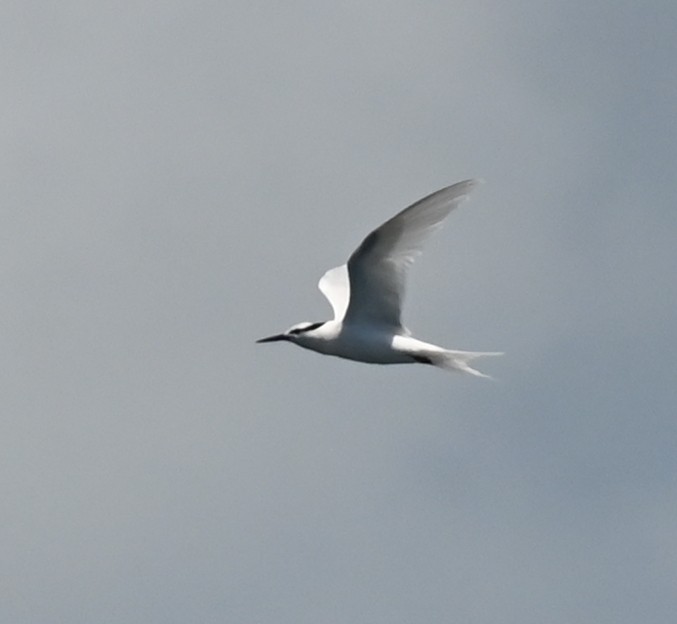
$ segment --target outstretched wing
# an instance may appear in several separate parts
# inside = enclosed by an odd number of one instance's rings
[[[347,264],[349,279],[349,304],[345,314],[345,322],[382,324],[398,329],[402,329],[400,317],[408,269],[420,253],[424,242],[441,224],[451,211],[463,201],[469,192],[480,183],[476,180],[466,180],[440,190],[422,199],[402,211],[369,234],[351,256]],[[332,302],[332,297],[323,288],[319,286]]]
[[[318,286],[331,305],[334,313],[334,319],[339,321],[343,319],[347,308],[350,296],[350,289],[347,266],[345,264],[327,271],[320,280]]]

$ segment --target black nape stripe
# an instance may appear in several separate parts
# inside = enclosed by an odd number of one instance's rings
[[[315,322],[306,327],[293,329],[290,333],[296,335],[310,331],[316,329],[325,324],[325,322]]]

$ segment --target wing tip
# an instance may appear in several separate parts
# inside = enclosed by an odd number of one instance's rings
[[[478,178],[470,178],[445,187],[423,199],[427,199],[439,194],[444,196],[457,204],[463,202],[473,190],[485,183],[484,179]]]
[[[484,179],[478,177],[464,180],[451,186],[457,187],[468,193],[480,186],[486,183]]]

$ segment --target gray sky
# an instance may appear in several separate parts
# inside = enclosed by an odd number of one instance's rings
[[[673,621],[677,606],[677,393],[675,381],[677,88],[674,2],[582,2],[259,3],[239,2],[5,2],[0,10],[3,93],[0,108],[2,139],[1,280],[0,559],[2,622],[338,624],[436,622],[543,624],[655,624]],[[342,262],[369,230],[425,193],[475,175],[487,181],[438,234],[414,269],[404,320],[421,337],[453,348],[506,351],[506,357],[483,363],[494,383],[418,367],[377,367],[326,358],[286,345],[256,346],[257,338],[330,313],[315,284],[325,270]]]

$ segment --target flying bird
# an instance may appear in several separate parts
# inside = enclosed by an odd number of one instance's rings
[[[470,366],[470,362],[478,357],[503,355],[495,352],[476,352],[446,349],[414,338],[401,322],[401,311],[408,269],[420,254],[423,243],[478,184],[479,180],[466,180],[432,193],[397,214],[369,234],[352,254],[347,263],[326,272],[319,282],[319,289],[329,301],[334,313],[333,320],[321,322],[304,322],[296,324],[283,333],[260,339],[258,343],[287,341],[317,352],[366,363],[385,364],[420,363],[483,377],[489,377]]]

